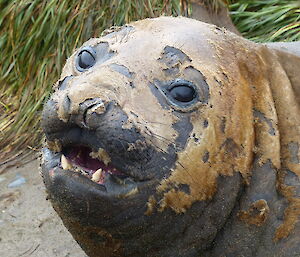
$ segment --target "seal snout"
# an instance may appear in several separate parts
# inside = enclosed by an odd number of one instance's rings
[[[128,117],[119,104],[112,100],[108,100],[103,97],[103,92],[93,95],[91,91],[84,96],[80,89],[80,83],[76,97],[68,89],[58,90],[45,106],[42,119],[43,127],[48,142],[48,146],[51,151],[57,152],[57,148],[55,149],[50,146],[54,142],[58,142],[60,146],[59,153],[62,157],[59,166],[65,170],[78,171],[89,179],[99,184],[107,186],[108,179],[113,177],[121,180],[119,181],[143,181],[148,179],[151,174],[144,174],[144,172],[140,167],[146,165],[149,161],[153,148],[147,146],[145,139],[140,132],[135,126],[127,127]]]
[[[66,93],[58,98],[58,103],[59,107],[57,111],[60,119],[67,123],[72,123],[76,124],[81,127],[89,127],[88,122],[89,124],[89,118],[93,116],[94,114],[99,115],[106,113],[107,106],[110,102],[103,100],[103,97],[99,97],[87,96],[78,101],[70,94]],[[80,96],[80,91],[79,94]]]

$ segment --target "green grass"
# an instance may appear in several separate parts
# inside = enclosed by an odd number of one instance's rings
[[[259,1],[245,0],[240,0],[238,1],[234,1],[230,6],[231,15],[234,23],[243,36],[256,42],[285,41],[296,41],[300,40],[300,0],[263,0]]]
[[[161,15],[179,15],[182,9],[179,0],[171,0],[167,1],[159,0],[81,0],[77,1],[71,0],[60,1],[56,0],[43,1],[39,0],[32,1],[26,0],[14,1],[0,0],[0,47],[1,51],[0,60],[1,65],[0,76],[0,160],[4,161],[21,153],[28,148],[39,148],[41,139],[40,122],[40,113],[43,104],[51,91],[51,85],[57,80],[66,59],[76,48],[91,37],[98,37],[103,30],[114,25],[119,25],[147,17],[153,17]]]
[[[85,41],[91,37],[98,37],[103,30],[113,25],[120,25],[135,20],[162,15],[177,15],[187,13],[188,6],[185,0],[63,0],[34,1],[26,0],[15,1],[11,0],[0,0],[0,65],[0,163],[22,153],[28,149],[38,149],[41,141],[40,120],[40,114],[43,104],[51,92],[51,86],[57,80],[66,59],[71,53]],[[230,9],[235,23],[244,36],[258,42],[281,40],[286,41],[299,40],[299,14],[299,1],[275,0],[253,1],[242,0],[244,1],[231,1]],[[211,10],[216,11],[219,5],[228,1],[224,0],[202,0],[206,5],[210,6]]]

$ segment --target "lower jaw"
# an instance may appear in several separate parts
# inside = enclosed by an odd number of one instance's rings
[[[78,173],[60,168],[60,163],[61,153],[54,153],[47,149],[43,149],[43,156],[44,160],[42,165],[44,180],[53,205],[65,225],[89,256],[102,257],[130,256],[134,257],[149,256],[153,257],[160,256],[169,256],[160,252],[156,252],[158,248],[163,251],[164,247],[176,247],[176,244],[168,240],[168,245],[165,246],[165,241],[156,239],[163,233],[168,238],[169,232],[163,231],[171,231],[178,220],[181,216],[166,212],[160,213],[155,213],[150,216],[145,215],[149,195],[154,193],[156,186],[156,181],[139,182],[129,181],[120,185],[113,176],[108,175],[103,185],[98,184]]]
[[[117,231],[122,230],[124,234],[128,230],[121,227],[132,227],[128,224],[135,219],[144,219],[147,208],[148,195],[154,193],[156,182],[151,180],[146,182],[135,182],[130,179],[126,179],[120,184],[113,176],[108,175],[105,182],[105,186],[97,184],[79,173],[65,170],[59,167],[61,153],[53,153],[48,149],[43,149],[42,172],[43,179],[47,190],[48,198],[59,215],[72,234],[73,225],[84,230],[88,227],[95,229],[107,229],[110,231]],[[80,230],[73,233],[80,233]]]

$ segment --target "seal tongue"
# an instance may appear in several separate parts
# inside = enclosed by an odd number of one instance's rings
[[[73,165],[77,166],[84,170],[88,175],[90,178],[95,177],[93,174],[97,175],[100,171],[101,169],[102,176],[100,173],[99,176],[100,179],[95,182],[102,184],[104,183],[104,176],[107,174],[117,175],[121,176],[125,174],[118,170],[113,166],[109,164],[106,165],[106,164],[98,159],[92,158],[91,155],[92,151],[89,147],[81,146],[72,146],[74,147],[70,147],[64,151],[64,153],[66,157],[72,164]]]

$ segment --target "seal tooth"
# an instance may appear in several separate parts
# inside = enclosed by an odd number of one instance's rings
[[[71,164],[63,154],[61,157],[61,165],[64,170],[72,169],[72,165]]]
[[[72,171],[83,174],[84,176],[85,174],[82,170],[77,167],[74,168],[73,166],[74,170]]]
[[[95,182],[98,182],[100,179],[103,171],[101,168],[97,170],[96,171],[95,173],[93,173],[91,180]]]

